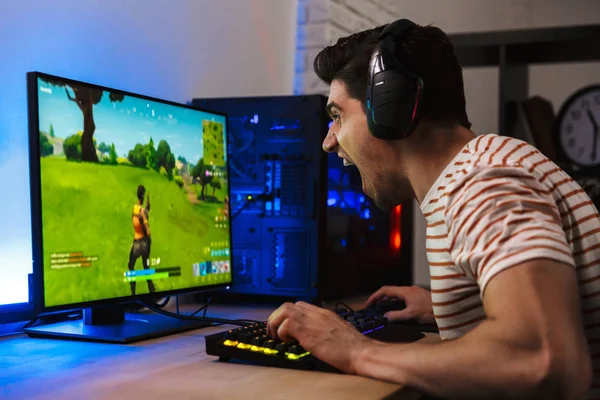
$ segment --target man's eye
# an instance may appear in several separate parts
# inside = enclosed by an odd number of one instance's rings
[[[333,114],[332,119],[337,122],[340,118],[341,117],[337,114]]]

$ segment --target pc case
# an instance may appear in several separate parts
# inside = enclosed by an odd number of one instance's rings
[[[196,98],[191,101],[192,106],[228,114],[228,151],[230,163],[232,249],[233,293],[278,296],[314,302],[371,292],[384,285],[410,285],[412,280],[412,244],[410,234],[412,223],[412,201],[389,212],[382,212],[363,194],[360,175],[355,167],[345,167],[337,154],[323,152],[322,142],[328,131],[331,121],[326,112],[326,97],[321,95],[276,96],[223,98]]]

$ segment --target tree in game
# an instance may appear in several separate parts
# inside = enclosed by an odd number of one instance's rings
[[[192,171],[192,176],[200,182],[201,188],[200,199],[205,199],[205,187],[210,184],[214,177],[213,172],[214,168],[209,165],[205,165],[203,157],[202,157]]]
[[[160,167],[164,167],[167,172],[168,178],[171,179],[173,178],[173,170],[175,166],[175,157],[170,148],[169,144],[165,140],[161,140],[158,145],[156,152],[157,165],[160,169]]]
[[[110,147],[109,154],[109,160],[110,164],[117,164],[117,161],[118,157],[116,151],[116,149],[114,143],[112,143]]]
[[[220,180],[219,178],[215,178],[211,181],[210,186],[212,187],[213,191],[213,198],[215,195],[216,190],[221,189],[222,189],[222,185]]]
[[[52,155],[54,150],[53,146],[46,135],[40,132],[40,155],[43,156],[47,156]]]
[[[150,140],[147,146],[146,153],[146,168],[151,170],[155,170],[158,171],[157,160],[156,151],[154,147],[154,143],[152,138],[150,138]]]
[[[101,101],[104,91],[100,89],[68,83],[44,77],[40,77],[44,82],[57,87],[64,87],[68,99],[76,103],[83,115],[83,134],[81,138],[81,161],[98,162],[95,146],[93,141],[93,137],[96,127],[93,114],[93,106]],[[109,92],[109,98],[112,103],[120,102],[124,99],[124,95],[112,92]],[[69,89],[73,92],[74,96],[70,93]]]
[[[110,146],[103,142],[102,142],[97,146],[97,150],[100,151],[101,154],[108,154],[110,151]]]

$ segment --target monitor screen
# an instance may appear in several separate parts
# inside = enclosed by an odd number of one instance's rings
[[[36,273],[41,276],[43,307],[48,309],[157,293],[172,293],[201,288],[222,286],[231,283],[231,266],[226,116],[175,103],[39,73],[29,73],[28,78],[32,152],[32,191],[39,192],[32,200],[33,221],[38,221],[39,257]]]

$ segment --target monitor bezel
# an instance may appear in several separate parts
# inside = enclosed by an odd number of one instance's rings
[[[34,311],[36,315],[45,314],[61,311],[129,303],[183,294],[215,291],[225,289],[234,284],[233,245],[231,220],[228,221],[231,277],[229,282],[198,286],[158,292],[140,294],[59,305],[47,306],[45,301],[42,215],[39,125],[38,78],[42,77],[59,80],[77,85],[83,85],[94,88],[117,93],[146,100],[208,113],[224,117],[226,145],[224,150],[229,153],[230,139],[228,114],[141,94],[92,83],[36,71],[26,73],[27,89],[27,96],[29,159],[31,224],[33,275],[33,296]],[[228,155],[226,165],[228,177],[228,186],[227,195],[230,200],[228,205],[231,216],[231,177],[229,154]]]

